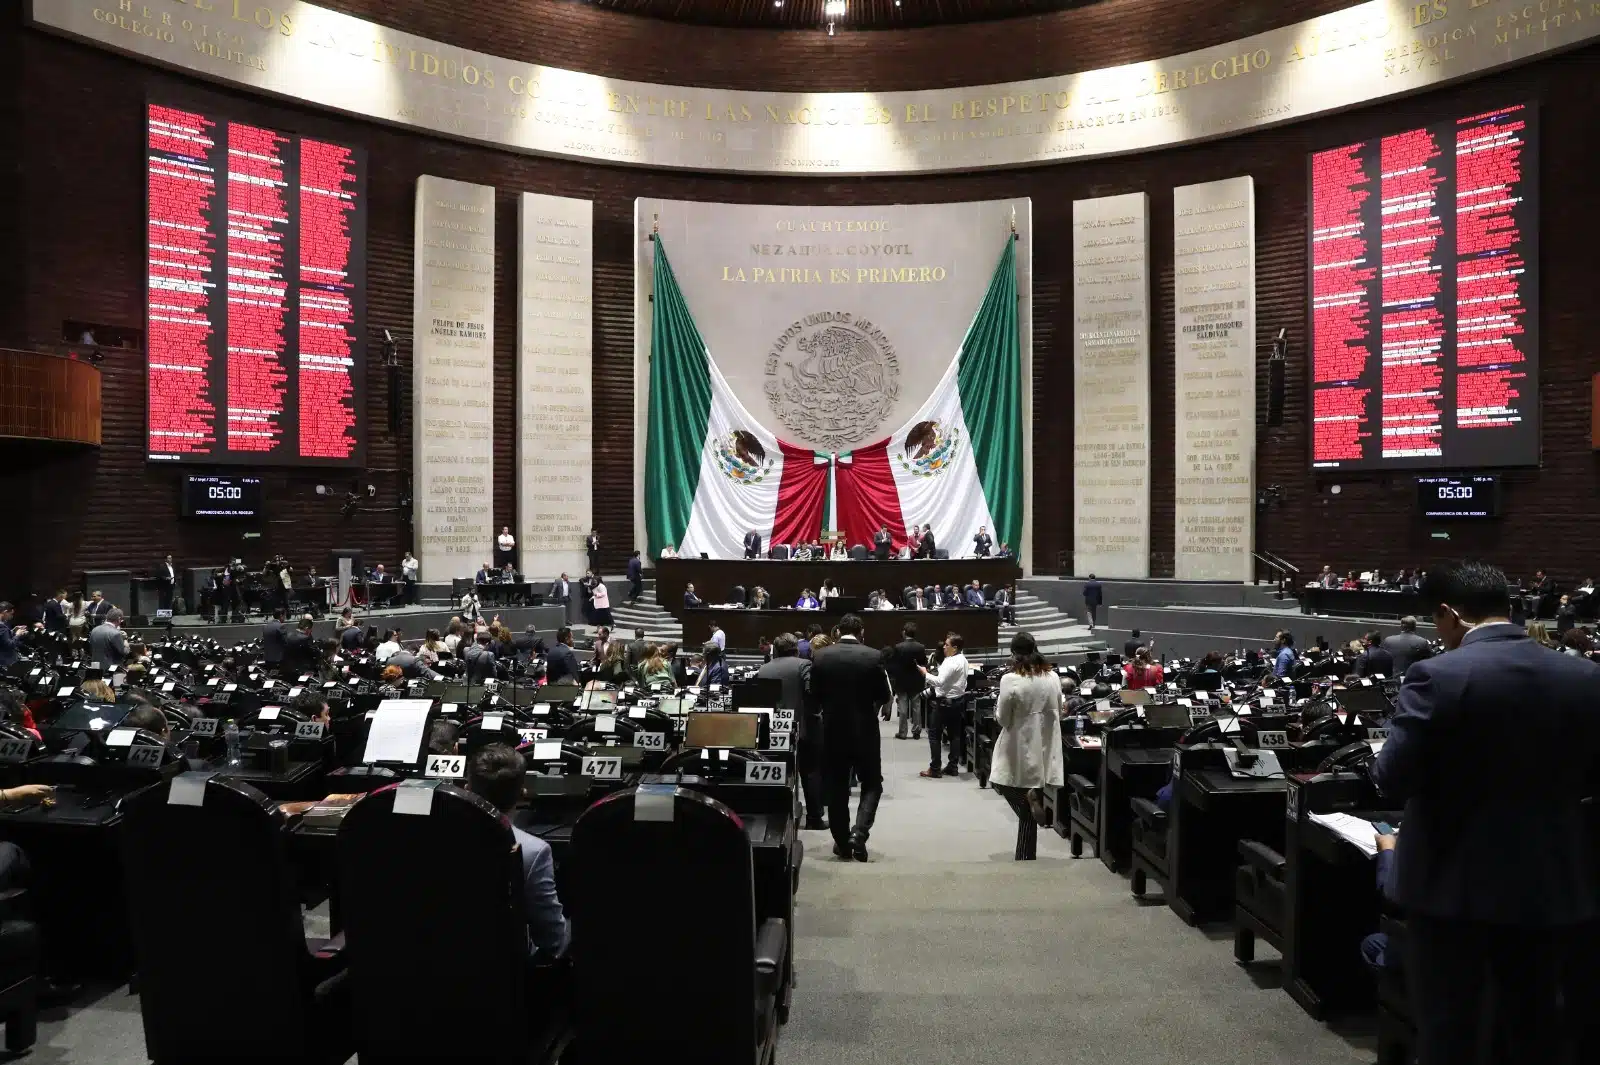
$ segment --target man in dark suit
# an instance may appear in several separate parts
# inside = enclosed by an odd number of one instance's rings
[[[489,563],[485,562],[475,576],[475,583],[479,585],[484,585],[492,583],[497,579],[497,571],[492,568]]]
[[[692,582],[686,585],[684,596],[684,606],[687,608],[698,608],[704,606],[704,601],[696,594]]]
[[[628,596],[630,602],[636,602],[643,595],[642,564],[641,553],[637,549],[631,553],[627,566],[627,575],[630,585]]]
[[[1091,573],[1083,588],[1083,596],[1087,614],[1089,631],[1093,632],[1096,625],[1098,610],[1103,602],[1103,587],[1095,574]]]
[[[481,683],[486,680],[496,678],[498,671],[498,660],[492,645],[492,637],[488,631],[478,632],[473,644],[466,648],[462,656],[465,667],[465,676],[468,683]]]
[[[836,857],[846,860],[869,861],[866,845],[882,792],[881,752],[877,716],[878,708],[891,697],[889,684],[881,663],[879,652],[861,642],[862,620],[850,613],[838,622],[839,642],[814,652],[810,680],[812,693],[821,708],[824,724],[824,753],[823,778]],[[855,825],[851,829],[849,805],[851,771],[858,778],[861,790]]]
[[[776,706],[796,711],[796,723],[793,740],[805,807],[805,830],[825,830],[829,827],[823,817],[824,795],[822,772],[823,756],[823,725],[818,706],[809,689],[809,676],[813,664],[798,656],[798,640],[793,634],[782,633],[773,640],[770,659],[755,673],[758,680],[779,680],[782,691]]]
[[[1397,846],[1394,897],[1408,914],[1407,972],[1417,1029],[1419,1065],[1456,1065],[1477,1061],[1480,1020],[1492,996],[1499,1045],[1512,1048],[1516,1062],[1562,1062],[1580,1008],[1572,987],[1570,946],[1596,917],[1600,884],[1589,860],[1590,843],[1583,799],[1590,793],[1600,745],[1600,665],[1543,648],[1511,621],[1509,595],[1503,572],[1484,563],[1464,562],[1431,570],[1419,590],[1450,653],[1413,663],[1405,677],[1385,745],[1371,768],[1372,779],[1387,797],[1407,804]],[[1503,787],[1486,787],[1479,768],[1490,755]]]
[[[630,671],[635,671],[646,658],[648,649],[648,644],[646,640],[646,631],[642,628],[634,628],[634,639],[626,645],[625,661]]]
[[[592,529],[586,540],[586,551],[588,559],[588,569],[597,574],[601,571],[600,556],[600,542],[597,531]]]
[[[926,648],[916,640],[917,628],[916,623],[908,622],[902,628],[903,639],[889,650],[886,664],[894,700],[897,722],[896,739],[920,738],[924,723],[921,711],[920,698],[924,685],[921,669],[926,663]]]
[[[886,525],[882,525],[874,535],[874,556],[879,561],[885,561],[889,559],[892,548],[892,537]]]
[[[11,602],[0,602],[0,668],[8,668],[16,663],[21,653],[21,648],[12,624],[15,617],[15,610]]]
[[[979,558],[984,558],[990,555],[992,548],[992,541],[985,528],[981,526],[974,538],[974,555]]]
[[[743,543],[745,559],[757,559],[761,556],[762,540],[758,532],[752,530],[745,534]]]
[[[1417,620],[1414,616],[1401,617],[1401,631],[1384,639],[1381,644],[1382,649],[1388,652],[1392,658],[1393,670],[1392,675],[1403,678],[1412,662],[1429,658],[1432,654],[1432,648],[1428,641],[1416,632]]]
[[[1354,664],[1355,675],[1364,677],[1376,675],[1387,677],[1395,676],[1395,664],[1392,654],[1382,647],[1382,634],[1375,630],[1365,634],[1365,648]]]
[[[162,561],[156,566],[154,575],[156,579],[158,588],[158,601],[159,609],[172,610],[177,577],[172,554],[167,554]]]
[[[567,683],[576,684],[580,682],[580,668],[572,646],[573,638],[571,628],[563,625],[558,631],[556,644],[547,651],[546,658],[546,679],[549,684]]]
[[[284,647],[283,664],[286,672],[297,674],[313,672],[317,668],[321,655],[319,644],[312,634],[314,621],[310,615],[302,615],[296,628],[290,630],[286,624],[282,626]]]
[[[55,597],[45,602],[43,610],[43,621],[46,631],[66,633],[69,629],[67,592],[64,588],[57,592]]]
[[[285,658],[287,629],[286,620],[286,611],[280,607],[274,610],[274,615],[263,626],[261,634],[261,647],[263,663],[270,668],[281,666]]]
[[[94,590],[85,609],[87,620],[91,627],[102,623],[113,608],[112,604],[104,598],[100,590]]]

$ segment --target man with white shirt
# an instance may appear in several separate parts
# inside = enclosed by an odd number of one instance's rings
[[[420,600],[420,588],[419,583],[420,563],[409,548],[401,560],[402,579],[406,582],[406,601],[413,605],[418,604]]]
[[[717,647],[719,651],[725,652],[726,648],[726,637],[724,632],[717,621],[713,620],[711,623],[711,633],[709,642],[714,643]]]
[[[390,658],[400,650],[400,641],[403,637],[399,629],[386,630],[384,640],[379,644],[374,653],[375,658],[379,664],[387,663]]]
[[[167,554],[156,570],[156,577],[158,584],[158,601],[159,609],[172,610],[176,584],[176,572],[172,554]]]
[[[922,672],[930,680],[930,712],[927,724],[930,752],[930,767],[920,773],[921,777],[936,778],[947,775],[958,776],[964,748],[964,724],[963,717],[966,701],[968,662],[963,652],[963,641],[960,635],[951,632],[944,642],[944,656],[935,673],[923,668]],[[941,769],[942,734],[946,730],[949,734],[949,759]]]
[[[510,530],[509,526],[503,526],[496,540],[497,551],[495,561],[502,569],[507,563],[515,567],[515,553],[516,541]]]

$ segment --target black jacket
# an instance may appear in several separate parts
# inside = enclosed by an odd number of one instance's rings
[[[571,646],[558,642],[548,650],[546,655],[547,671],[547,683],[553,684],[565,682],[577,684],[580,680],[580,668],[575,654]]]
[[[1392,655],[1380,645],[1367,647],[1354,663],[1354,670],[1356,675],[1365,677],[1380,674],[1386,677],[1394,675],[1394,660]]]
[[[859,744],[877,744],[877,711],[891,696],[889,683],[881,663],[880,652],[856,640],[845,638],[830,646],[813,652],[810,680],[811,690],[826,723],[826,736],[830,745],[835,742],[847,747]]]
[[[893,691],[897,694],[905,695],[920,692],[925,686],[925,680],[918,667],[925,664],[927,655],[925,647],[914,639],[904,639],[891,649],[886,665]]]
[[[1103,602],[1103,587],[1098,580],[1092,580],[1085,583],[1083,587],[1083,597],[1086,605],[1093,608],[1101,606]]]
[[[1406,802],[1397,850],[1394,899],[1408,911],[1438,918],[1510,926],[1565,927],[1594,920],[1600,883],[1590,860],[1591,843],[1582,799],[1591,793],[1600,754],[1600,665],[1541,647],[1517,624],[1492,624],[1469,631],[1458,650],[1412,664],[1403,683],[1385,744],[1371,770],[1372,779],[1388,798]],[[1505,787],[1485,787],[1481,768],[1490,757]]]
[[[286,649],[286,625],[282,622],[274,619],[266,622],[263,627],[261,637],[262,659],[268,665],[279,665],[284,661]]]

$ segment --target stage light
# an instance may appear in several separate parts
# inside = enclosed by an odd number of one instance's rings
[[[326,484],[317,484],[315,487],[316,494],[320,496],[325,496],[329,494],[329,490]]]
[[[824,13],[825,17],[831,20],[841,18],[846,14],[846,0],[826,0],[824,7]]]

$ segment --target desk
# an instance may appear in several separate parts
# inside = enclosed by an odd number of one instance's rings
[[[1172,759],[1171,747],[1186,730],[1123,726],[1104,733],[1097,806],[1096,842],[1101,861],[1113,872],[1121,873],[1130,867],[1132,850],[1130,800],[1135,797],[1152,798],[1169,776]]]
[[[1254,839],[1278,850],[1281,846],[1284,832],[1284,807],[1287,783],[1284,779],[1234,778],[1227,769],[1223,748],[1207,746],[1178,752],[1183,770],[1174,794],[1167,837],[1168,882],[1167,904],[1189,925],[1232,917],[1236,872],[1239,862],[1237,847],[1239,839]]]
[[[1358,953],[1362,937],[1378,929],[1379,905],[1374,859],[1308,817],[1312,813],[1346,812],[1369,819],[1398,820],[1398,814],[1374,810],[1380,801],[1365,773],[1323,774],[1307,782],[1291,781],[1286,805],[1286,872],[1287,908],[1284,935],[1284,988],[1313,1018],[1322,1019],[1329,1010],[1362,1007],[1371,1004],[1375,986]]]
[[[48,976],[65,979],[102,978],[123,979],[132,971],[133,957],[123,873],[124,859],[120,835],[123,800],[138,790],[113,792],[91,786],[56,784],[55,805],[26,804],[0,813],[0,839],[16,844],[26,852],[34,873],[31,893],[46,946],[44,957]]]
[[[525,604],[529,601],[532,594],[530,581],[498,581],[490,583],[481,583],[474,585],[481,604],[491,604],[504,606]]]
[[[903,626],[908,622],[916,622],[921,642],[930,646],[941,641],[946,633],[955,632],[961,634],[967,651],[998,646],[999,618],[996,609],[963,608],[954,610],[920,611],[896,610],[892,611],[864,610],[858,613],[864,624],[863,641],[874,648],[888,646],[901,641]],[[706,608],[680,609],[676,613],[683,623],[684,646],[692,650],[703,644],[710,636],[710,620],[716,619],[725,631],[727,647],[750,649],[757,648],[761,635],[771,638],[785,631],[803,636],[807,627],[815,622],[829,631],[844,615],[832,611],[770,610],[761,611]]]
[[[969,585],[973,579],[995,586],[1008,585],[1021,578],[1021,570],[1014,559],[971,559],[814,562],[677,558],[657,560],[655,571],[656,602],[673,614],[682,607],[685,585],[694,582],[698,596],[709,603],[724,599],[735,585],[743,586],[747,592],[757,584],[767,589],[777,604],[793,604],[807,587],[815,591],[830,577],[843,594],[858,598],[862,603],[873,590],[881,589],[897,598],[906,586]]]
[[[1424,609],[1420,596],[1415,590],[1388,590],[1368,589],[1350,590],[1309,587],[1298,591],[1302,613],[1344,617],[1398,618],[1406,615],[1431,616],[1431,611]]]
[[[275,802],[310,801],[321,799],[328,794],[325,772],[326,767],[323,761],[291,761],[285,770],[278,772],[263,769],[241,768],[229,769],[224,763],[216,766],[219,775],[250,785]]]

